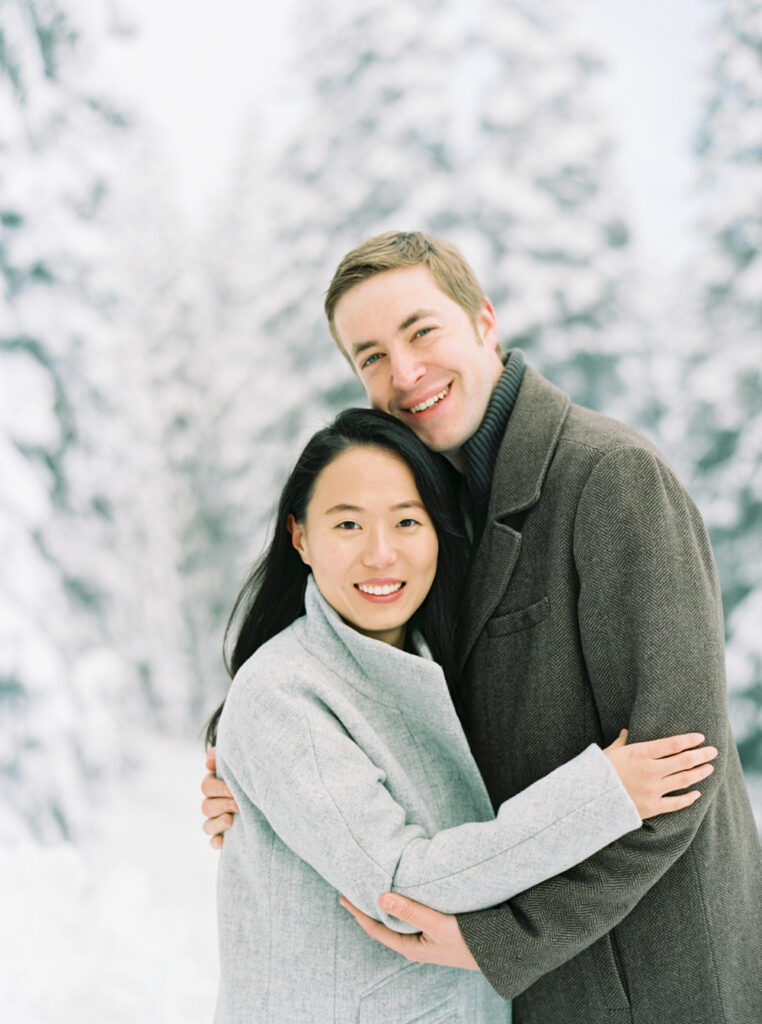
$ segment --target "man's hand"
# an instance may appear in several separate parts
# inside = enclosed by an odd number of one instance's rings
[[[443,914],[416,903],[400,895],[386,893],[379,900],[379,905],[382,910],[419,930],[420,934],[400,934],[371,918],[355,907],[342,896],[340,902],[355,918],[368,935],[411,961],[455,967],[478,971],[479,967],[464,941],[455,917]]]
[[[212,747],[207,753],[206,766],[209,772],[204,778],[201,787],[206,799],[202,802],[201,809],[207,820],[202,825],[203,831],[211,836],[210,845],[215,849],[220,849],[224,843],[222,833],[233,824],[233,814],[239,811],[230,791],[226,784],[216,776],[216,748]]]

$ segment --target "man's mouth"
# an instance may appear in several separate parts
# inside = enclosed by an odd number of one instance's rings
[[[402,589],[405,583],[401,581],[391,584],[380,585],[364,584],[355,584],[356,588],[365,594],[376,596],[387,596]]]
[[[449,393],[452,384],[448,384],[442,391],[421,402],[409,407],[407,411],[413,414],[417,414],[429,409],[441,402]]]

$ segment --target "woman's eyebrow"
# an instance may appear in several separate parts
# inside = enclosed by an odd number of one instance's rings
[[[339,512],[353,512],[357,513],[367,511],[362,507],[343,503],[339,503],[324,511],[324,515],[330,515]],[[397,510],[411,508],[417,508],[424,510],[423,502],[413,499],[391,505],[389,510]]]
[[[337,512],[343,512],[347,511],[356,512],[361,512],[365,510],[361,507],[348,504],[339,503],[326,510],[323,514],[328,515]]]

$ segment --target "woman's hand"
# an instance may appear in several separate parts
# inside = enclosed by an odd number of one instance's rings
[[[622,730],[618,738],[603,751],[612,763],[621,781],[635,805],[642,819],[679,810],[692,804],[702,795],[696,790],[676,795],[668,795],[692,786],[709,776],[715,770],[709,762],[717,756],[718,750],[711,746],[700,746],[706,738],[701,734],[695,733],[678,735],[652,741],[627,744],[627,730]]]
[[[220,849],[224,843],[222,833],[233,824],[233,814],[238,813],[238,808],[227,785],[216,776],[216,748],[212,747],[207,753],[206,766],[209,770],[202,783],[201,789],[206,799],[202,802],[201,809],[206,818],[202,826],[204,832],[211,836],[210,845],[215,849]]]

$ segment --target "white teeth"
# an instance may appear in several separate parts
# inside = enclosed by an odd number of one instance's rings
[[[385,596],[400,590],[404,583],[400,582],[392,585],[377,586],[358,584],[357,586],[360,591],[375,596]]]
[[[448,385],[443,391],[421,403],[410,407],[409,411],[413,413],[417,413],[429,408],[436,404],[444,398],[448,394],[450,386]]]

